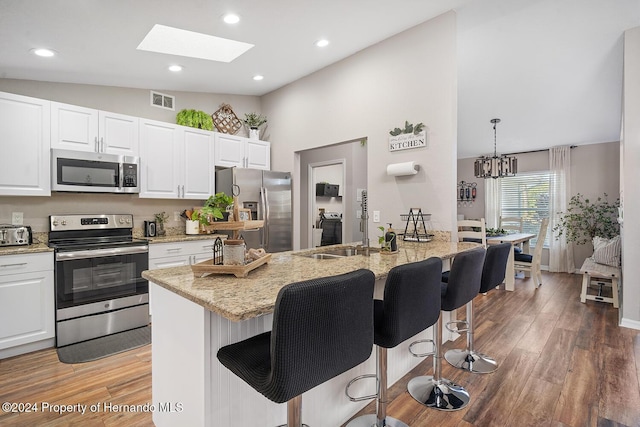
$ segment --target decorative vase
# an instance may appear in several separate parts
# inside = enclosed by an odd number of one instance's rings
[[[199,221],[193,220],[186,220],[186,222],[185,233],[189,235],[195,234],[199,234]]]
[[[252,139],[259,139],[259,129],[256,127],[251,127],[249,130],[249,138]]]

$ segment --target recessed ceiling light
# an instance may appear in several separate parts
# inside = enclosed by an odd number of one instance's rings
[[[180,29],[156,24],[137,47],[138,50],[197,58],[228,63],[232,61],[253,47],[253,44],[236,41]]]
[[[228,24],[235,24],[239,22],[240,21],[240,17],[237,15],[231,13],[226,15],[223,18],[224,22]]]
[[[42,48],[39,48],[35,49],[30,50],[36,55],[42,57],[51,57],[55,56],[55,51],[48,49]]]
[[[316,40],[315,45],[318,47],[326,47],[329,43],[329,41],[325,39],[321,39],[317,41]]]
[[[255,75],[252,80],[259,81],[264,79],[264,76],[260,75]]]
[[[168,69],[173,72],[177,72],[182,71],[183,67],[179,65],[170,65]]]

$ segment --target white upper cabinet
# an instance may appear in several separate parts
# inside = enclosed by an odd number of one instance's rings
[[[216,133],[215,142],[215,165],[222,167],[231,167],[250,168],[268,170],[270,169],[270,142],[220,133]]]
[[[0,145],[2,149],[3,164],[0,168],[0,195],[50,196],[50,101],[0,92]]]
[[[190,128],[183,128],[184,137],[183,152],[183,182],[182,197],[189,199],[206,199],[215,192],[214,141],[214,132]]]
[[[156,121],[140,119],[140,135],[141,191],[138,197],[145,198],[194,199],[206,199],[214,192],[213,139],[212,132]]]
[[[107,112],[56,102],[51,102],[51,147],[53,148],[134,156],[138,156],[139,152],[139,118],[130,116]]]

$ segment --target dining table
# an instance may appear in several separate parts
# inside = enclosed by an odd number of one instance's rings
[[[505,289],[508,291],[514,291],[515,287],[515,266],[514,247],[517,245],[522,244],[522,253],[530,254],[530,240],[536,237],[536,234],[528,233],[516,233],[514,234],[509,234],[494,236],[487,236],[486,241],[487,245],[492,245],[504,243],[511,243],[511,247],[505,273]]]

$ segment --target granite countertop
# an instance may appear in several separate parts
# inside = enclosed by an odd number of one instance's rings
[[[369,257],[359,255],[335,259],[313,259],[302,255],[325,251],[327,246],[320,249],[292,252],[274,253],[268,264],[263,265],[252,271],[244,278],[237,278],[232,275],[212,274],[202,278],[195,278],[190,266],[144,271],[142,277],[232,321],[241,321],[269,313],[273,311],[277,295],[281,287],[288,284],[305,280],[350,272],[362,268],[373,270],[377,279],[385,279],[390,269],[395,266],[426,259],[433,256],[445,259],[453,257],[457,253],[479,246],[475,243],[455,243],[440,241],[423,243],[401,242],[397,254],[382,254],[374,251]],[[338,247],[348,245],[334,245]]]
[[[18,246],[8,246],[0,248],[0,256],[7,255],[12,255],[27,254],[47,252],[53,252],[53,249],[48,247],[45,243],[35,243],[30,245]]]
[[[34,243],[30,245],[14,246],[8,246],[0,247],[0,256],[7,255],[15,255],[37,253],[47,252],[51,252],[54,250],[48,247],[47,242],[48,234],[41,232],[34,232],[32,238]]]

